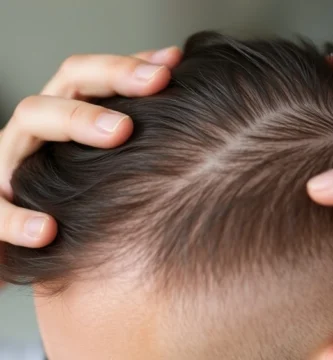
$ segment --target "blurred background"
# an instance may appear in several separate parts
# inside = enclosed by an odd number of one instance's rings
[[[290,38],[300,34],[309,38],[319,45],[328,40],[333,40],[333,0],[327,0],[204,0],[30,0],[2,0],[0,6],[0,126],[4,125],[9,118],[17,103],[27,95],[38,93],[43,86],[65,58],[75,53],[118,53],[125,54],[145,49],[162,47],[172,45],[182,45],[187,36],[196,31],[207,29],[217,29],[229,34],[244,37],[258,35],[262,36],[275,34]],[[38,341],[38,332],[33,310],[32,296],[29,288],[9,287],[0,294],[0,344],[9,341]]]

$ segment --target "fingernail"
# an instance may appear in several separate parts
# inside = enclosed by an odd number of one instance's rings
[[[159,71],[165,67],[163,66],[153,65],[145,64],[141,64],[136,68],[135,72],[135,76],[139,79],[144,80],[149,80],[154,77],[155,74]]]
[[[39,237],[40,237],[41,234],[44,228],[47,221],[47,218],[41,217],[35,217],[30,219],[25,223],[24,228],[24,232],[27,236],[35,239]]]
[[[329,170],[331,171],[326,172],[315,177],[311,179],[308,183],[308,188],[315,191],[324,191],[333,189],[333,170]]]
[[[127,116],[123,114],[115,112],[111,112],[113,113],[104,113],[102,114],[97,118],[95,123],[97,128],[101,131],[105,133],[105,132],[110,133],[114,132],[119,125]]]
[[[176,47],[173,46],[171,47],[165,48],[158,51],[153,54],[151,58],[151,61],[159,63],[160,61],[160,63],[164,62],[170,51],[171,50]]]

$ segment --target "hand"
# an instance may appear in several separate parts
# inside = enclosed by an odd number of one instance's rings
[[[149,51],[130,56],[100,55],[80,55],[71,57],[64,62],[57,73],[46,86],[39,96],[32,96],[25,99],[18,105],[12,117],[0,135],[0,239],[5,242],[27,247],[40,247],[46,245],[54,239],[57,231],[57,223],[51,216],[17,207],[10,203],[12,196],[10,181],[13,171],[21,162],[25,158],[37,150],[44,141],[68,141],[72,140],[92,146],[104,148],[111,148],[119,145],[126,141],[132,133],[133,125],[132,121],[128,116],[93,105],[87,103],[82,100],[92,97],[105,97],[117,94],[134,97],[150,95],[159,91],[165,87],[170,79],[170,69],[180,61],[181,53],[177,48],[173,47],[159,52]]]

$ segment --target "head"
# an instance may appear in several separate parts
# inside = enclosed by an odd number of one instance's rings
[[[55,241],[45,248],[34,250],[7,245],[1,276],[8,281],[21,284],[33,284],[40,327],[47,352],[51,360],[84,359],[207,360],[233,359],[312,360],[333,343],[333,209],[321,207],[311,202],[306,193],[306,183],[313,175],[333,167],[333,70],[324,57],[313,45],[303,42],[298,45],[280,39],[270,40],[238,41],[212,32],[193,35],[186,43],[183,62],[173,71],[172,81],[166,90],[147,98],[130,98],[94,99],[95,103],[129,114],[134,119],[135,131],[130,141],[117,149],[101,150],[73,143],[49,143],[25,161],[12,177],[16,204],[50,214],[58,221],[59,232]]]

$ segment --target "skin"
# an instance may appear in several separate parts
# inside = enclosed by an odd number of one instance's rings
[[[150,95],[159,91],[165,87],[171,77],[169,69],[176,65],[181,60],[181,52],[175,46],[159,53],[153,51],[143,52],[130,57],[111,55],[87,55],[73,56],[63,62],[59,70],[38,96],[31,96],[23,100],[17,107],[11,119],[0,134],[0,237],[2,241],[28,247],[38,247],[45,246],[53,240],[56,234],[57,228],[56,222],[50,216],[15,207],[11,204],[12,192],[10,185],[10,181],[13,171],[21,161],[39,148],[44,141],[67,141],[72,140],[92,146],[107,148],[118,146],[127,140],[131,134],[133,127],[132,120],[121,113],[118,119],[122,121],[113,129],[109,128],[105,131],[97,130],[95,124],[98,115],[105,113],[105,109],[88,104],[83,101],[90,96],[110,96],[117,94],[128,96],[141,96]],[[333,206],[333,169],[309,181],[307,188],[309,196],[315,201],[321,205]],[[165,65],[158,68],[151,69],[151,77],[147,76],[147,69],[139,71],[141,78],[137,76],[139,66],[150,64]],[[37,218],[38,222],[33,222],[33,227],[29,221]],[[28,229],[33,230],[31,234],[26,233]],[[142,74],[146,74],[146,79],[142,79]],[[0,261],[2,255],[0,242]]]
[[[48,215],[16,207],[10,201],[12,197],[12,190],[10,184],[12,173],[22,160],[34,152],[46,141],[68,141],[72,140],[95,147],[108,148],[116,147],[126,141],[131,135],[133,128],[132,120],[125,114],[120,114],[83,101],[92,96],[112,96],[116,94],[127,96],[145,96],[153,94],[163,89],[168,83],[170,79],[170,68],[174,67],[180,61],[182,54],[176,46],[158,51],[143,52],[129,56],[105,55],[81,55],[73,56],[64,61],[55,75],[44,88],[40,95],[30,96],[19,103],[14,112],[12,117],[0,134],[0,240],[0,262],[3,255],[1,244],[5,242],[28,247],[41,247],[46,245],[54,239],[57,231],[57,225],[54,219]],[[111,115],[111,122],[105,123],[105,114]],[[102,128],[95,125],[102,115]]]
[[[50,216],[14,206],[10,201],[12,197],[10,181],[13,172],[22,160],[34,152],[46,141],[68,141],[72,140],[95,147],[108,148],[116,147],[126,141],[131,135],[133,128],[132,120],[125,114],[121,114],[83,102],[91,96],[107,97],[117,94],[128,96],[144,96],[153,94],[163,89],[170,81],[170,69],[179,63],[182,55],[179,49],[173,48],[138,53],[128,57],[113,55],[87,55],[73,56],[66,60],[39,95],[26,98],[17,106],[12,117],[0,134],[0,239],[5,242],[28,247],[38,247],[45,246],[53,240],[57,231],[57,225],[54,219]],[[44,297],[36,297],[37,312],[47,348],[54,331],[52,324],[60,319],[65,322],[59,323],[60,329],[66,325],[65,316],[52,319],[52,315],[58,314],[56,304],[50,308],[52,301]],[[57,351],[65,347],[65,339],[55,351],[51,345],[50,359],[59,358]],[[112,125],[105,126],[105,113],[112,116]],[[103,114],[102,128],[96,126],[96,121]],[[110,313],[121,317],[121,308],[115,308],[115,313]],[[122,311],[133,309],[134,293],[132,302]],[[81,311],[89,304],[82,302]],[[3,255],[0,242],[0,262]],[[32,218],[39,221],[33,221],[34,226],[30,227]],[[102,343],[95,343],[95,347],[100,345],[103,350]],[[73,293],[80,294],[80,289],[78,289]],[[97,310],[92,307],[90,314]],[[72,319],[69,313],[68,322]],[[99,296],[92,291],[92,295]],[[60,355],[60,359],[66,358]]]
[[[38,149],[46,141],[67,141],[72,140],[96,147],[111,148],[120,145],[128,139],[133,129],[133,123],[126,114],[120,114],[89,104],[83,101],[92,96],[111,96],[117,94],[128,96],[144,96],[154,94],[166,86],[170,78],[170,69],[181,60],[181,52],[173,47],[158,53],[154,51],[144,52],[127,57],[112,55],[87,55],[73,56],[65,61],[54,76],[39,95],[26,98],[17,107],[11,119],[0,134],[0,237],[1,241],[28,247],[42,247],[52,241],[57,231],[56,221],[47,215],[16,207],[10,202],[12,195],[10,180],[12,173],[22,160]],[[162,326],[159,303],[155,301],[144,291],[137,292],[133,287],[131,282],[129,278],[125,281],[113,280],[113,284],[81,282],[74,284],[59,297],[39,296],[43,289],[35,288],[37,313],[46,349],[51,360],[86,359],[163,359],[159,343],[156,339],[156,333]],[[314,201],[324,205],[333,205],[333,170],[310,180],[307,188],[309,195]],[[329,343],[313,358],[320,360],[333,360],[333,347]],[[110,124],[102,129],[96,127],[96,121],[101,114],[113,115],[113,128]],[[147,66],[152,64],[160,66],[151,68],[149,74]],[[31,225],[31,218],[37,220]],[[0,243],[0,261],[2,255]]]
[[[297,326],[290,323],[298,324],[301,335],[310,349],[315,349],[308,357],[308,349],[303,349],[307,355],[302,354],[303,360],[332,360],[332,342],[324,340],[329,332],[325,320],[333,317],[330,299],[327,295],[327,290],[320,281],[309,288],[315,268],[301,269],[295,273],[292,280],[260,272],[236,284],[232,278],[224,283],[227,293],[219,286],[205,287],[205,290],[181,295],[157,291],[151,278],[143,275],[139,265],[114,277],[110,276],[111,263],[107,263],[74,279],[70,286],[57,295],[51,295],[41,286],[35,286],[35,302],[39,325],[45,349],[49,360],[190,360],[250,359],[249,349],[255,351],[263,339],[276,346],[289,346],[289,336],[293,337]],[[274,348],[265,347],[261,358],[274,359]],[[294,355],[298,353],[300,344],[298,342]],[[271,297],[271,301],[267,302],[267,290]],[[318,302],[322,305],[317,308],[312,305]],[[288,286],[284,288],[285,280],[289,281]],[[302,305],[295,309],[295,302]],[[273,326],[273,331],[266,331]],[[325,274],[322,279],[326,282]]]
[[[162,356],[157,337],[158,330],[161,326],[158,319],[158,314],[161,314],[158,303],[150,297],[148,287],[138,289],[133,286],[133,282],[130,276],[116,279],[97,274],[93,279],[75,282],[63,292],[57,296],[48,296],[43,288],[35,287],[35,306],[41,335],[43,340],[44,348],[49,360],[89,360],[93,359],[106,360],[146,360],[169,359]]]
[[[308,182],[307,186],[308,194],[313,200],[319,204],[326,206],[333,206],[333,170],[330,170],[313,178]]]

